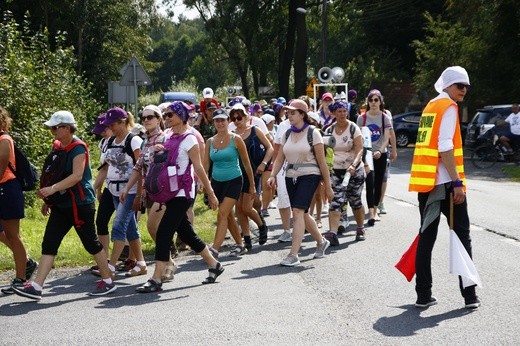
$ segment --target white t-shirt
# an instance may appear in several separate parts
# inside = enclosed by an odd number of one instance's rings
[[[282,137],[285,136],[286,131],[290,128],[290,121],[287,119],[286,119],[278,125],[278,127],[274,137],[274,144],[282,144]]]
[[[438,143],[438,149],[439,153],[445,152],[454,149],[453,138],[455,133],[456,123],[458,119],[457,107],[453,106],[448,107],[442,116],[440,125]],[[437,168],[435,185],[443,184],[452,181],[443,162],[439,158],[439,162]],[[444,98],[449,98],[449,94],[442,92],[433,100]]]
[[[333,124],[331,127],[334,126],[334,130],[331,131],[331,135],[333,135],[335,139],[334,154],[334,158],[333,169],[345,169],[352,164],[356,157],[356,152],[353,150],[354,146],[354,138],[361,136],[361,131],[359,127],[353,122],[349,122],[349,124],[345,130],[340,134],[337,133],[337,130]],[[353,135],[351,137],[351,126],[355,128]],[[329,132],[327,130],[327,135]]]
[[[187,135],[181,143],[179,147],[179,153],[177,159],[178,171],[178,175],[181,175],[185,173],[189,163],[190,163],[189,152],[195,145],[199,145],[197,139],[195,135]],[[190,192],[190,198],[195,198],[195,184],[192,185]],[[182,189],[177,193],[176,197],[186,197],[185,193],[183,189]],[[190,166],[192,179],[194,179],[194,175],[193,166]],[[193,133],[191,129],[189,129],[185,132]]]
[[[268,135],[269,131],[265,123],[262,119],[255,116],[250,116],[249,121],[248,119],[248,124],[252,126],[255,126],[261,130],[264,135]],[[230,122],[228,126],[228,129],[232,132],[236,131],[236,126],[234,122]]]
[[[124,189],[132,173],[134,165],[134,159],[124,152],[123,148],[128,134],[121,142],[117,142],[117,137],[113,142],[111,148],[107,148],[108,142],[105,145],[105,160],[108,164],[108,168],[106,180],[109,190],[113,196],[120,196],[120,194]],[[140,149],[143,140],[138,136],[134,136],[131,141],[130,144],[132,151]],[[130,189],[129,194],[133,194],[137,193],[137,183]]]
[[[510,124],[510,129],[512,134],[516,135],[520,135],[520,112],[518,113],[512,113],[504,120]]]

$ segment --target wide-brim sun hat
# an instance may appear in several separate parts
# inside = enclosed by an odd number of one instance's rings
[[[298,99],[293,99],[289,104],[289,105],[283,107],[283,109],[295,110],[299,110],[305,113],[308,113],[308,107],[306,102],[302,100]]]
[[[51,118],[46,122],[43,124],[48,127],[56,126],[62,124],[76,124],[76,122],[72,113],[68,111],[62,110],[61,110],[52,114]]]
[[[441,92],[448,87],[456,83],[461,83],[469,86],[470,82],[469,77],[467,71],[463,67],[459,66],[452,66],[445,69],[434,85],[435,90],[440,93]]]

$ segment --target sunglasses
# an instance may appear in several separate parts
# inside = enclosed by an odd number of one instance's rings
[[[154,115],[149,115],[147,116],[143,116],[141,117],[142,121],[148,120],[149,121],[150,121],[158,116]]]
[[[57,126],[52,126],[50,127],[51,131],[55,131],[61,128],[66,127],[65,125],[55,125]]]
[[[174,115],[174,113],[172,112],[166,112],[162,114],[162,115],[164,119],[168,118],[172,118]]]
[[[379,99],[377,98],[372,98],[367,101],[371,102],[379,102]]]
[[[467,91],[468,89],[469,91],[469,85],[468,85],[461,83],[454,83],[454,85],[458,88],[456,89],[463,90],[465,87]]]
[[[231,121],[234,121],[232,122],[239,120],[237,121],[242,121],[243,119],[243,117],[242,116],[238,116],[236,117],[230,117]]]

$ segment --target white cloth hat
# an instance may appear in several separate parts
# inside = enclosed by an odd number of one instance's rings
[[[162,112],[160,108],[158,106],[154,105],[148,105],[146,106],[145,106],[142,112],[143,117],[144,116],[151,115],[161,116]]]
[[[320,124],[320,116],[318,112],[308,112],[308,115],[318,124]]]
[[[261,117],[262,120],[267,124],[268,124],[275,120],[275,117],[273,115],[269,114],[263,114]]]
[[[203,97],[206,98],[213,98],[214,94],[213,90],[211,88],[207,87],[208,88],[203,89]]]
[[[235,103],[231,109],[230,114],[230,115],[237,111],[237,110],[241,110],[242,111],[244,115],[248,115],[248,113],[245,108],[243,104],[241,103],[236,103],[236,105]]]
[[[434,85],[436,91],[440,93],[446,88],[456,83],[462,83],[468,85],[470,85],[469,77],[467,71],[463,67],[457,66],[452,66],[447,68],[443,71],[441,75]]]
[[[49,127],[56,126],[62,124],[76,124],[75,120],[72,113],[68,111],[61,110],[56,112],[51,116],[50,120],[44,123],[45,126]]]

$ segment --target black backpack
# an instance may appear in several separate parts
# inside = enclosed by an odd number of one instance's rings
[[[29,161],[27,157],[13,142],[15,158],[16,171],[9,161],[8,168],[14,173],[20,184],[23,191],[30,191],[34,190],[39,179],[36,167]],[[7,133],[1,132],[0,136]]]
[[[135,166],[136,161],[134,153],[131,146],[131,142],[134,136],[136,136],[136,135],[130,132],[126,137],[124,147],[122,148],[123,152],[130,156],[132,159]],[[120,147],[113,145],[113,144],[117,136],[113,136],[109,138],[107,143],[106,144],[102,149],[105,153],[108,148]]]
[[[255,172],[257,168],[263,161],[265,156],[266,150],[264,146],[258,137],[256,133],[256,128],[254,125],[251,129],[251,133],[250,135],[251,139],[249,147],[247,148],[251,164],[254,168]]]

